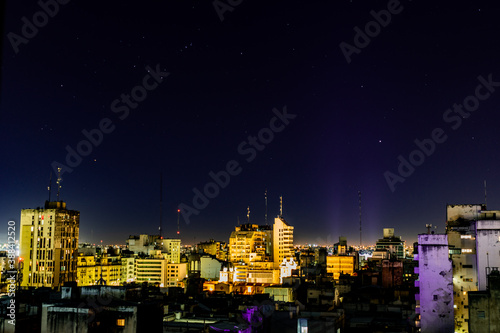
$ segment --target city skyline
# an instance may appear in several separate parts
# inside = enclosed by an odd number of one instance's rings
[[[280,195],[283,199],[283,216],[294,229],[294,243],[334,243],[343,235],[351,245],[359,245],[359,190],[362,194],[363,245],[372,244],[382,236],[382,228],[392,228],[410,245],[426,230],[425,224],[436,225],[438,234],[445,231],[446,204],[487,204],[490,210],[500,206],[495,133],[488,124],[500,119],[496,111],[500,73],[495,71],[500,48],[495,42],[500,23],[496,19],[497,10],[489,2],[428,4],[412,1],[382,1],[368,4],[353,2],[305,4],[299,1],[273,3],[245,2],[223,13],[209,2],[193,1],[161,5],[149,0],[140,6],[120,2],[101,4],[98,11],[93,4],[69,2],[47,9],[34,2],[29,5],[7,0],[4,31],[0,109],[0,151],[5,158],[0,167],[0,220],[20,222],[20,209],[42,207],[48,198],[49,177],[52,172],[52,202],[56,197],[56,166],[63,167],[60,199],[81,213],[80,242],[123,244],[129,235],[157,234],[161,216],[164,235],[192,245],[212,238],[226,242],[235,225],[246,223],[249,206],[251,223],[265,224],[266,202],[268,222],[280,214]],[[31,34],[24,27],[41,11],[50,12]],[[178,209],[182,209],[179,236],[177,232]],[[0,239],[6,239],[6,230],[0,230]],[[202,193],[206,200],[194,199]]]

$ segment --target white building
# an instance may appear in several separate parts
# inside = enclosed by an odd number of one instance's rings
[[[500,220],[481,220],[476,222],[476,250],[477,262],[478,290],[483,291],[487,290],[487,276],[490,272],[492,267],[500,268]]]
[[[200,277],[206,279],[211,280],[215,280],[215,281],[219,280],[220,274],[221,269],[222,265],[220,261],[209,256],[202,256],[200,259]]]
[[[293,245],[293,233],[294,227],[287,224],[283,217],[280,216],[275,218],[273,229],[273,237],[272,241],[273,249],[273,259],[276,269],[282,263],[284,259],[295,258],[295,251]]]

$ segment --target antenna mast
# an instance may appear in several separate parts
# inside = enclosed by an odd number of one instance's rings
[[[267,214],[267,210],[268,206],[267,201],[267,188],[265,191],[265,224],[268,225]]]
[[[162,198],[163,194],[162,187],[162,171],[160,174],[160,224],[159,229],[160,239],[162,239]]]
[[[177,227],[177,235],[181,234],[180,233],[179,221],[180,219],[180,209],[178,209],[177,212],[178,212]]]
[[[57,183],[57,201],[59,201],[60,195],[60,190],[62,186],[61,183],[62,182],[61,173],[62,168],[58,167],[57,169],[58,171],[56,185]]]
[[[484,180],[484,187],[485,201],[485,205],[487,209],[487,189],[486,180]]]
[[[283,215],[283,203],[282,196],[280,196],[280,217],[284,216]]]
[[[52,176],[52,172],[50,173],[49,182],[48,190],[49,192],[49,196],[48,200],[50,203],[51,197],[51,192]]]
[[[248,205],[247,210],[247,218],[249,224],[250,222],[250,209]]]
[[[361,191],[358,191],[359,205],[359,222],[360,240],[360,249],[362,245],[362,213],[361,196]]]

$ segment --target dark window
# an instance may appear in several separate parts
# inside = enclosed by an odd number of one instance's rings
[[[433,300],[436,301],[438,300],[438,295],[433,295]]]

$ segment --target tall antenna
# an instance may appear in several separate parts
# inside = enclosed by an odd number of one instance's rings
[[[362,213],[361,196],[361,191],[358,191],[359,207],[359,222],[360,240],[360,248],[362,245]]]
[[[60,167],[58,167],[57,182],[56,180],[57,188],[57,201],[59,201],[60,195],[60,190],[62,186],[61,183],[62,182],[61,173],[62,168]]]
[[[283,215],[283,203],[282,196],[280,196],[280,217],[284,216]]]
[[[180,233],[179,221],[180,219],[180,209],[177,210],[178,215],[177,224],[177,235],[181,234]]]
[[[52,184],[51,186],[52,182],[52,171],[50,174],[49,180],[49,184],[48,188],[49,196],[48,200],[50,203],[51,197],[51,188]]]
[[[484,180],[484,187],[485,201],[485,205],[487,209],[487,189],[486,180]]]
[[[163,194],[162,187],[163,189],[162,182],[162,171],[160,174],[160,222],[159,229],[160,239],[162,239],[162,200]]]
[[[240,226],[240,222],[239,215],[237,218],[238,226]]]
[[[248,205],[247,210],[247,218],[249,224],[250,222],[250,209]]]
[[[265,191],[265,224],[268,225],[267,216],[267,210],[268,206],[267,201],[267,188]]]

